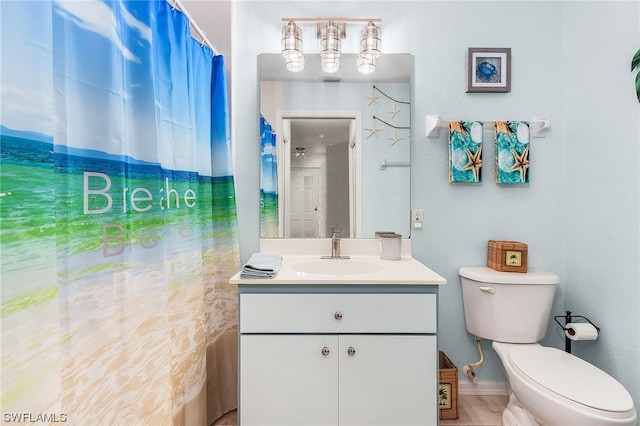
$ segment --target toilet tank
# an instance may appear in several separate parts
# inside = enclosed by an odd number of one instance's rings
[[[536,343],[546,335],[555,288],[560,279],[556,274],[531,268],[527,273],[499,272],[487,267],[463,267],[458,271],[461,279],[466,331],[480,338],[509,343]]]

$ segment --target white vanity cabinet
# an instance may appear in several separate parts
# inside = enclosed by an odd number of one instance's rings
[[[437,387],[438,375],[436,330],[437,322],[437,291],[428,286],[306,286],[302,288],[287,286],[247,286],[239,285],[240,368],[239,395],[239,422],[245,425],[438,425]]]

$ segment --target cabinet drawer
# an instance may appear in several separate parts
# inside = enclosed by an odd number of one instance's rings
[[[435,333],[437,321],[436,294],[280,294],[244,293],[240,295],[239,324],[241,333],[381,333]]]

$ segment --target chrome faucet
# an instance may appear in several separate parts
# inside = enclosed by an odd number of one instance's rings
[[[332,226],[331,252],[331,256],[321,256],[322,259],[349,259],[349,256],[340,256],[340,243],[341,239],[340,235],[341,227],[336,225]]]

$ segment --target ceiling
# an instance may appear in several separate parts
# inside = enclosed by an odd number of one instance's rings
[[[314,146],[329,145],[348,142],[349,134],[349,128],[351,119],[345,118],[297,118],[291,120],[291,140],[292,146],[303,146],[312,150]]]
[[[225,59],[230,58],[231,48],[231,18],[232,0],[182,0],[181,3],[196,23],[206,35],[208,40],[212,43],[221,54],[225,55]],[[195,30],[191,33],[195,35]]]
[[[412,57],[408,55],[384,54],[377,60],[377,69],[371,74],[366,75],[357,72],[356,67],[357,54],[343,54],[340,70],[336,73],[330,74],[321,72],[319,54],[305,54],[305,70],[296,74],[286,70],[283,58],[279,54],[261,55],[261,79],[266,80],[309,81],[323,81],[328,78],[343,81],[355,81],[364,82],[368,81],[387,82],[410,82],[410,76],[406,74],[406,70],[412,70]],[[231,54],[232,14],[232,4],[234,0],[182,0],[181,3],[196,23],[206,35],[208,39],[225,58],[228,80],[233,77],[230,72],[232,60]],[[280,33],[275,33],[273,37],[273,47],[270,52],[278,51],[280,47]]]

